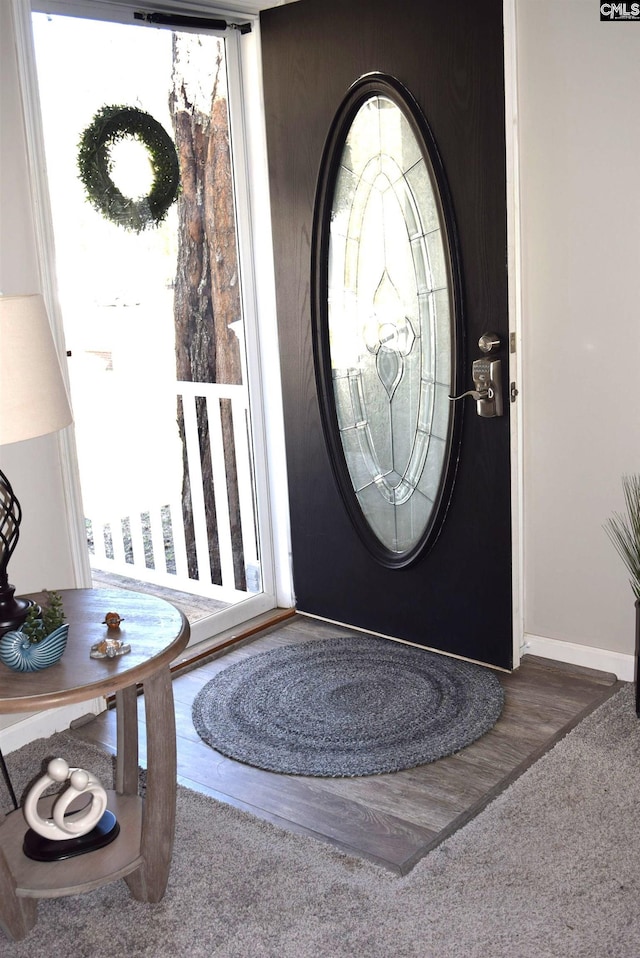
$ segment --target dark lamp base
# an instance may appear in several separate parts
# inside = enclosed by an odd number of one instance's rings
[[[81,855],[104,847],[111,843],[119,835],[120,827],[115,816],[110,810],[106,810],[96,826],[87,834],[65,840],[51,840],[40,835],[31,829],[26,831],[23,843],[23,853],[32,860],[45,862],[60,861]]]
[[[14,597],[15,586],[10,585],[0,591],[0,636],[8,631],[20,629],[25,620],[30,609],[37,604],[31,600]]]

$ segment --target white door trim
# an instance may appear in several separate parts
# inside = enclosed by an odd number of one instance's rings
[[[513,668],[518,668],[524,645],[524,576],[523,458],[522,451],[523,422],[522,356],[521,351],[522,335],[520,213],[518,99],[517,66],[516,0],[503,0],[505,96],[505,122],[508,268],[509,326],[510,335],[508,392],[513,382],[519,392],[516,402],[511,405],[510,433],[511,449],[512,576],[513,628]]]

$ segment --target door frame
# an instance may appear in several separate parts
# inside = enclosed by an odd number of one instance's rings
[[[243,21],[252,21],[252,32],[243,36],[236,30],[228,40],[229,96],[233,164],[237,180],[244,181],[236,196],[240,268],[244,278],[243,304],[247,335],[247,365],[252,416],[258,521],[263,562],[263,592],[193,625],[190,645],[205,649],[220,631],[233,628],[271,608],[293,608],[294,602],[288,523],[288,495],[284,454],[284,423],[278,402],[279,384],[274,279],[271,250],[270,217],[261,197],[268,196],[265,131],[256,111],[256,103],[262,103],[259,61],[259,20],[241,13]],[[136,4],[122,2],[115,17],[103,6],[102,16],[94,0],[68,4],[63,0],[45,4],[29,0],[11,0],[15,26],[36,239],[42,289],[60,355],[65,349],[63,325],[57,297],[53,227],[46,170],[44,140],[40,114],[37,71],[32,37],[31,14],[40,10],[56,13],[66,12],[89,18],[124,20]],[[58,434],[59,455],[65,493],[65,507],[75,587],[90,587],[92,582],[87,546],[77,454],[71,429]],[[176,13],[186,13],[176,2]],[[260,263],[254,251],[261,249]]]
[[[521,228],[520,207],[518,94],[516,0],[503,0],[505,100],[506,191],[509,324],[510,345],[509,352],[509,370],[510,398],[513,384],[517,391],[511,412],[510,431],[512,537],[513,669],[518,667],[524,646],[524,511],[523,408],[523,386],[521,268]]]

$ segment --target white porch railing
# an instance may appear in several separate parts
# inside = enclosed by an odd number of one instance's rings
[[[153,491],[141,511],[138,503],[129,510],[120,506],[117,515],[100,514],[86,517],[90,544],[90,562],[92,569],[109,572],[176,590],[231,603],[244,599],[249,594],[261,591],[260,570],[253,484],[247,392],[245,386],[184,382],[177,382],[177,395],[182,401],[188,469],[190,481],[198,578],[194,579],[189,576],[180,487],[169,501],[153,501]],[[246,591],[236,588],[226,461],[223,434],[221,408],[221,400],[230,400],[233,428],[233,441],[237,479]],[[201,397],[206,400],[220,563],[216,583],[211,566],[206,517],[202,459],[198,433],[196,400]]]

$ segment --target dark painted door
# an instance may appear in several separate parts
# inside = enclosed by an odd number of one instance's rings
[[[294,583],[299,611],[503,667],[512,666],[512,608],[508,358],[508,312],[502,0],[404,0],[399,4],[374,0],[301,0],[263,13],[261,21],[267,133],[292,532]],[[445,517],[436,540],[410,563],[396,568],[378,559],[357,531],[339,487],[323,425],[314,358],[311,270],[315,203],[324,149],[335,115],[354,81],[373,70],[395,78],[411,93],[428,122],[443,165],[457,227],[464,329],[459,331],[460,360],[453,390],[472,389],[471,363],[481,356],[477,340],[487,330],[499,334],[505,413],[496,419],[479,417],[473,398],[461,402],[459,445],[453,447],[457,465]]]

